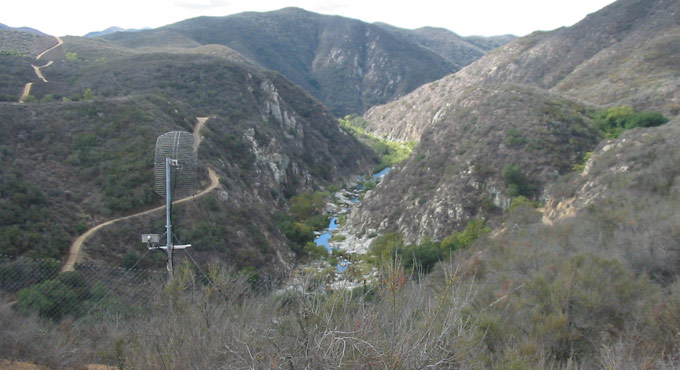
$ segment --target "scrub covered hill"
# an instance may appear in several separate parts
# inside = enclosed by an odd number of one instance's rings
[[[277,73],[264,71],[205,54],[129,53],[118,48],[66,38],[63,51],[67,58],[43,69],[49,83],[35,83],[28,104],[4,104],[2,111],[2,145],[7,165],[3,169],[3,205],[17,212],[7,213],[1,228],[8,236],[2,253],[61,258],[72,240],[87,228],[108,219],[137,212],[162,204],[162,200],[152,193],[153,146],[157,135],[170,130],[194,130],[197,117],[208,117],[198,155],[199,161],[214,168],[220,178],[220,190],[176,209],[186,222],[177,225],[180,236],[195,241],[199,259],[220,258],[239,268],[252,267],[280,275],[290,268],[294,257],[283,234],[273,222],[273,212],[286,209],[287,198],[299,192],[320,189],[371,168],[374,164],[373,154],[338,126],[337,121],[320,103]],[[87,240],[84,251],[88,259],[106,260],[118,265],[126,253],[136,253],[139,234],[162,229],[159,218],[152,215],[115,224]],[[41,228],[49,224],[54,233],[41,233]],[[22,212],[28,203],[35,212]],[[204,168],[201,178],[207,181]]]
[[[608,107],[619,105],[628,105],[639,111],[657,111],[671,117],[680,113],[680,63],[676,63],[679,54],[677,42],[680,26],[677,21],[680,6],[677,1],[657,0],[650,1],[620,0],[589,16],[573,26],[548,32],[537,32],[515,40],[495,50],[453,75],[424,86],[403,98],[385,105],[372,108],[364,116],[369,123],[367,129],[381,136],[400,141],[417,140],[421,132],[437,118],[437,112],[451,102],[468,87],[488,83],[500,84],[505,83],[523,84],[542,88],[592,105]]]
[[[168,47],[190,47],[213,44],[224,45],[238,52],[251,62],[264,68],[277,71],[319,99],[337,115],[361,114],[373,105],[382,104],[404,95],[425,83],[433,81],[457,70],[462,66],[479,57],[494,44],[477,46],[448,31],[433,34],[424,30],[411,31],[367,23],[342,17],[321,15],[296,8],[286,8],[277,11],[261,13],[249,12],[222,17],[200,17],[183,21],[153,30],[134,33],[120,33],[104,36],[106,40],[131,48]]]
[[[521,195],[534,201],[545,201],[549,196],[545,191],[559,176],[567,173],[606,136],[625,127],[607,129],[597,124],[597,116],[617,115],[606,110],[624,104],[631,106],[617,111],[650,118],[640,126],[652,126],[667,122],[656,110],[672,117],[678,113],[680,76],[675,64],[669,63],[675,56],[674,48],[658,48],[680,29],[674,16],[680,12],[677,1],[659,1],[620,0],[568,28],[530,34],[494,51],[456,73],[422,87],[401,99],[383,106],[373,108],[364,115],[366,130],[378,136],[400,141],[421,140],[409,159],[393,173],[350,220],[358,229],[397,230],[405,233],[406,240],[413,242],[428,236],[439,239],[460,228],[475,217],[494,217],[494,212],[508,210],[512,198]],[[588,93],[585,84],[564,84],[577,76],[589,76],[589,87],[602,86]],[[394,206],[406,194],[413,194],[404,200],[410,207]],[[611,84],[620,77],[620,83]]]

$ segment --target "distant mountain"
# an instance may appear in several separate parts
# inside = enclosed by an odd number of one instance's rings
[[[199,17],[145,32],[135,33],[120,33],[104,36],[107,40],[132,48],[164,45],[168,47],[216,44],[225,45],[238,52],[255,64],[267,69],[278,71],[322,101],[337,115],[352,113],[362,113],[371,106],[384,103],[400,97],[425,83],[433,81],[455,71],[484,53],[478,46],[467,43],[451,32],[444,31],[434,37],[428,31],[407,31],[381,25],[375,25],[337,16],[320,15],[295,8],[287,8],[278,11],[262,13],[249,12],[223,17]],[[439,45],[451,45],[440,50]]]
[[[36,29],[31,28],[27,27],[11,27],[0,23],[0,30],[11,30],[25,32],[38,35],[46,35],[46,34]]]
[[[480,58],[488,51],[495,48],[506,44],[517,37],[508,35],[507,36],[485,37],[481,36],[465,37],[459,36],[453,32],[442,28],[425,27],[413,30],[403,29],[381,23],[375,23],[381,27],[400,37],[441,55],[458,69],[460,69]]]
[[[90,38],[98,37],[118,32],[136,32],[144,30],[148,30],[150,28],[146,27],[141,29],[126,29],[119,27],[113,26],[101,31],[96,31],[90,32],[84,35],[83,37]]]
[[[592,128],[591,119],[598,108],[626,104],[640,110],[656,110],[671,117],[680,113],[680,63],[674,63],[680,55],[677,42],[680,29],[676,15],[680,13],[680,2],[660,0],[620,0],[571,27],[548,32],[538,32],[514,41],[494,51],[456,73],[422,87],[394,102],[373,108],[365,114],[368,129],[379,135],[395,140],[421,140],[410,159],[390,175],[351,218],[351,223],[360,229],[395,230],[402,232],[409,243],[427,236],[441,238],[473,218],[493,216],[493,210],[507,210],[513,195],[505,191],[508,184],[502,173],[505,166],[519,166],[522,176],[532,190],[525,193],[530,199],[547,199],[546,189],[561,175],[570,172],[572,167],[585,152],[593,150],[601,138]]]

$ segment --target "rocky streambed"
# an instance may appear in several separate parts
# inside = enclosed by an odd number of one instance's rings
[[[370,178],[358,177],[346,188],[333,193],[331,201],[326,206],[326,212],[329,217],[329,223],[327,228],[315,232],[315,243],[327,250],[330,256],[298,265],[287,282],[279,291],[296,290],[303,292],[345,289],[354,289],[372,283],[378,276],[378,269],[367,262],[364,255],[368,252],[371,243],[379,234],[370,231],[362,235],[355,235],[344,228],[343,221],[353,208],[359,205],[363,196],[368,190],[365,186],[366,182],[379,183],[389,171],[389,167],[375,174]]]

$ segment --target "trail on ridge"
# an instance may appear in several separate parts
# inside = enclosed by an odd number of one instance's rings
[[[49,67],[53,62],[51,59],[46,65],[40,66],[32,65],[32,66],[37,77],[44,82],[47,83],[48,81],[41,72],[41,68]],[[62,39],[55,36],[56,41],[57,39],[57,44],[46,50],[42,52],[36,57],[36,61],[41,59],[44,55],[60,46],[64,43]],[[19,100],[20,103],[23,103],[25,98],[29,95],[33,84],[33,82],[28,82],[25,86],[21,96]]]

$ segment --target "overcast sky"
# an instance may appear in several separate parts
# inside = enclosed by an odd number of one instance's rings
[[[0,23],[15,27],[31,27],[56,36],[71,35],[81,36],[89,32],[102,30],[112,26],[128,28],[158,27],[201,15],[222,16],[247,11],[268,11],[294,6],[318,13],[338,15],[359,19],[368,22],[384,22],[395,26],[412,29],[425,26],[444,27],[462,36],[511,34],[522,36],[536,30],[550,30],[563,26],[569,26],[609,4],[615,0],[372,0],[207,0],[7,0],[0,11]]]

